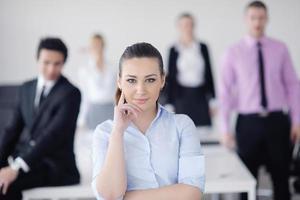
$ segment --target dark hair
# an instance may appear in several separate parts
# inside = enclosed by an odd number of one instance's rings
[[[64,58],[64,62],[66,62],[68,55],[68,51],[66,46],[62,40],[58,38],[53,38],[47,37],[49,38],[45,38],[41,39],[41,40],[38,47],[37,55],[37,59],[39,59],[41,49],[45,49],[57,51],[63,54]]]
[[[192,14],[187,12],[183,12],[185,13],[181,13],[178,17],[178,20],[176,21],[178,21],[184,18],[188,18],[192,20],[192,21],[194,25],[195,21],[194,18]]]
[[[250,2],[246,7],[246,11],[247,10],[250,8],[261,8],[265,10],[266,12],[267,10],[267,6],[261,1],[254,1]]]
[[[163,66],[163,60],[161,55],[159,51],[152,45],[148,43],[142,42],[140,43],[136,43],[132,45],[127,47],[121,56],[120,60],[119,61],[119,76],[121,76],[122,70],[122,65],[124,61],[125,60],[135,58],[140,58],[144,57],[149,58],[153,58],[157,59],[159,66],[160,74],[163,75],[165,74]],[[116,92],[115,99],[115,103],[117,104],[119,100],[121,93],[121,91],[118,87]]]
[[[97,33],[93,35],[92,38],[93,39],[97,39],[101,41],[102,43],[103,48],[105,45],[105,43],[103,35],[102,35],[98,33]]]

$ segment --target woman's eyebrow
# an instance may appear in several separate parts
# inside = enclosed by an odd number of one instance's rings
[[[150,75],[146,75],[145,78],[147,78],[153,76],[157,76],[157,74],[148,74]]]
[[[135,78],[138,76],[132,75],[126,75],[126,77],[130,77]]]
[[[126,77],[137,78],[137,76],[128,74],[126,75],[124,76]],[[146,75],[145,78],[152,77],[153,76],[157,76],[157,74],[148,74],[150,75]]]

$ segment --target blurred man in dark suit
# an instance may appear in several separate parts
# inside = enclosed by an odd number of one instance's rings
[[[22,199],[22,190],[43,186],[50,186],[67,185],[79,183],[79,173],[77,169],[73,150],[74,136],[81,98],[80,91],[67,80],[62,74],[63,66],[67,58],[67,48],[63,42],[57,38],[46,38],[41,40],[38,49],[37,56],[39,71],[39,76],[35,79],[24,83],[20,88],[18,105],[13,118],[5,130],[3,138],[0,142],[0,199]]]

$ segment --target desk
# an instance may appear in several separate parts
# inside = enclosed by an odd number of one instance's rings
[[[248,192],[248,200],[256,200],[256,181],[254,177],[250,173],[246,167],[239,158],[236,153],[225,148],[219,145],[209,145],[207,146],[202,146],[202,148],[206,158],[206,182],[205,193],[209,194],[224,193],[233,193]]]
[[[255,200],[256,181],[255,180],[235,153],[235,152],[230,151],[219,145],[203,145],[202,148],[206,158],[206,184],[205,193],[210,194],[231,193],[248,192],[248,200]],[[94,196],[90,187],[91,177],[91,166],[92,164],[90,158],[90,148],[92,137],[92,133],[77,133],[76,137],[75,148],[76,156],[78,165],[81,175],[82,182],[81,185],[73,186],[55,187],[37,188],[25,191],[23,193],[25,200],[46,198],[49,199],[60,199],[80,197],[81,198],[90,198]]]

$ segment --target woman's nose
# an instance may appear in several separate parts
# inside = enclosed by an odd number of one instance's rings
[[[145,85],[143,84],[138,84],[136,89],[137,93],[142,94],[144,94],[146,90],[145,87]]]

